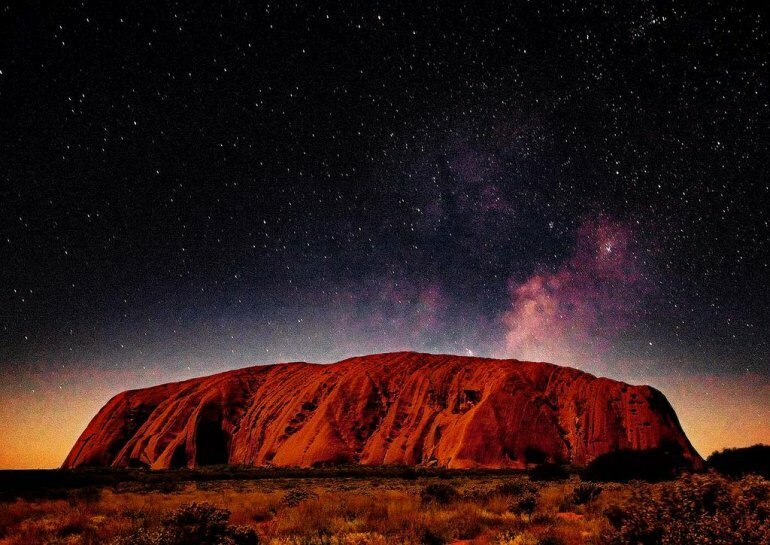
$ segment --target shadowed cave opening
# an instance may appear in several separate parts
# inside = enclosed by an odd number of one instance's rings
[[[230,435],[222,427],[222,417],[221,410],[214,406],[208,406],[202,412],[197,424],[195,436],[195,466],[228,464],[229,460]]]
[[[177,446],[172,456],[170,463],[170,467],[173,469],[185,468],[188,467],[187,457],[186,450],[186,445],[184,441],[181,444]]]
[[[524,451],[524,459],[525,463],[530,464],[542,464],[547,462],[547,455],[545,452],[538,448],[530,446],[527,446]]]

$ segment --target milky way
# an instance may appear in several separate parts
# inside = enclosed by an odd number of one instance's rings
[[[574,254],[554,270],[537,272],[521,283],[512,282],[510,288],[512,307],[503,317],[508,330],[506,336],[507,347],[510,352],[524,358],[537,359],[557,358],[561,361],[569,361],[569,354],[582,349],[599,353],[610,344],[617,334],[640,319],[639,313],[652,289],[633,250],[629,228],[604,220],[588,221],[579,227]],[[560,352],[566,348],[572,350],[565,355]]]
[[[653,383],[669,395],[696,447],[708,454],[711,449],[770,439],[770,325],[768,185],[767,19],[759,8],[721,1],[694,4],[591,2],[515,2],[492,10],[458,3],[303,7],[232,2],[225,5],[5,6],[9,30],[0,40],[0,415],[0,466],[55,465],[95,410],[115,391],[247,365],[292,360],[331,361],[355,354],[405,349],[548,360],[624,380]],[[50,448],[29,439],[44,435]]]

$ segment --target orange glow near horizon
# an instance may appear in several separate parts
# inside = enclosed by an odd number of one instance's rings
[[[694,447],[705,458],[715,451],[729,448],[750,446],[759,443],[770,444],[770,381],[758,375],[749,374],[737,377],[726,377],[711,375],[672,377],[663,377],[655,384],[667,397],[678,415],[681,425]]]
[[[110,397],[121,390],[188,378],[180,372],[170,376],[156,376],[142,377],[102,372],[91,374],[68,386],[66,392],[58,386],[37,388],[33,391],[0,392],[0,469],[47,468],[59,467],[74,443],[91,419]],[[665,394],[673,406],[687,435],[700,454],[706,457],[714,451],[729,447],[741,447],[759,443],[770,443],[770,381],[760,376],[722,377],[711,375],[693,375],[680,377],[660,376],[649,382]]]

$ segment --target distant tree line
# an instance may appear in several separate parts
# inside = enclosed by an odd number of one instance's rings
[[[656,482],[674,479],[683,472],[688,472],[699,468],[694,468],[691,462],[682,455],[681,449],[675,446],[664,446],[660,448],[643,450],[619,450],[599,456],[586,466],[582,473],[582,478],[586,480],[627,482],[633,480]],[[770,479],[770,445],[759,444],[750,447],[725,449],[708,456],[704,470],[712,470],[723,475],[737,478],[745,475],[756,474]]]
[[[746,448],[730,448],[715,452],[708,458],[707,463],[709,467],[722,474],[734,477],[738,477],[749,474],[756,474],[764,477],[770,479],[770,445],[757,444]]]

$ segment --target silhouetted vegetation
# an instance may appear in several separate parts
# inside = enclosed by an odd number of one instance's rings
[[[17,498],[32,499],[65,499],[78,489],[91,488],[89,494],[100,488],[129,488],[137,490],[172,492],[178,489],[182,484],[192,482],[210,482],[234,480],[241,481],[283,479],[357,479],[390,478],[410,480],[429,478],[453,479],[457,477],[478,477],[498,475],[522,475],[524,471],[505,469],[497,470],[477,469],[459,470],[405,466],[368,466],[354,465],[318,468],[269,468],[226,466],[222,465],[191,469],[185,468],[168,470],[92,468],[85,468],[73,470],[0,470],[0,501],[9,501]]]
[[[595,499],[602,491],[602,487],[590,482],[585,482],[576,486],[572,493],[571,502],[574,505],[584,505]]]
[[[421,498],[424,504],[433,502],[445,505],[455,500],[458,496],[458,492],[453,486],[442,483],[432,483],[424,488],[421,493]]]
[[[726,449],[719,452],[715,452],[708,458],[707,462],[708,466],[722,474],[734,477],[738,477],[749,474],[755,474],[770,478],[770,445],[758,444],[750,447]]]
[[[664,449],[651,449],[647,450],[621,450],[601,455],[589,464],[582,473],[582,477],[586,480],[595,481],[604,481],[627,482],[633,480],[641,480],[649,482],[656,482],[673,479],[685,469],[689,468],[689,463],[677,452]]]
[[[494,489],[493,493],[503,496],[519,496],[528,493],[534,492],[535,488],[533,484],[528,481],[520,479],[512,480],[501,484]]]
[[[563,545],[564,543],[562,540],[555,536],[545,536],[537,541],[537,545]]]
[[[569,473],[566,467],[562,465],[549,463],[545,463],[537,466],[530,470],[529,473],[530,478],[535,481],[555,481],[567,479],[569,477]]]
[[[527,492],[520,497],[508,506],[508,511],[517,514],[522,514],[531,517],[537,506],[537,494],[533,492]]]
[[[733,482],[715,474],[688,476],[676,481],[637,487],[625,506],[616,508],[609,519],[616,527],[606,537],[610,543],[618,545],[687,545],[696,544],[767,545],[770,541],[770,483],[757,477],[750,477],[740,481]]]
[[[289,506],[296,506],[303,501],[310,498],[317,497],[313,493],[305,489],[301,488],[295,488],[286,492],[286,493],[283,499],[283,504]]]

